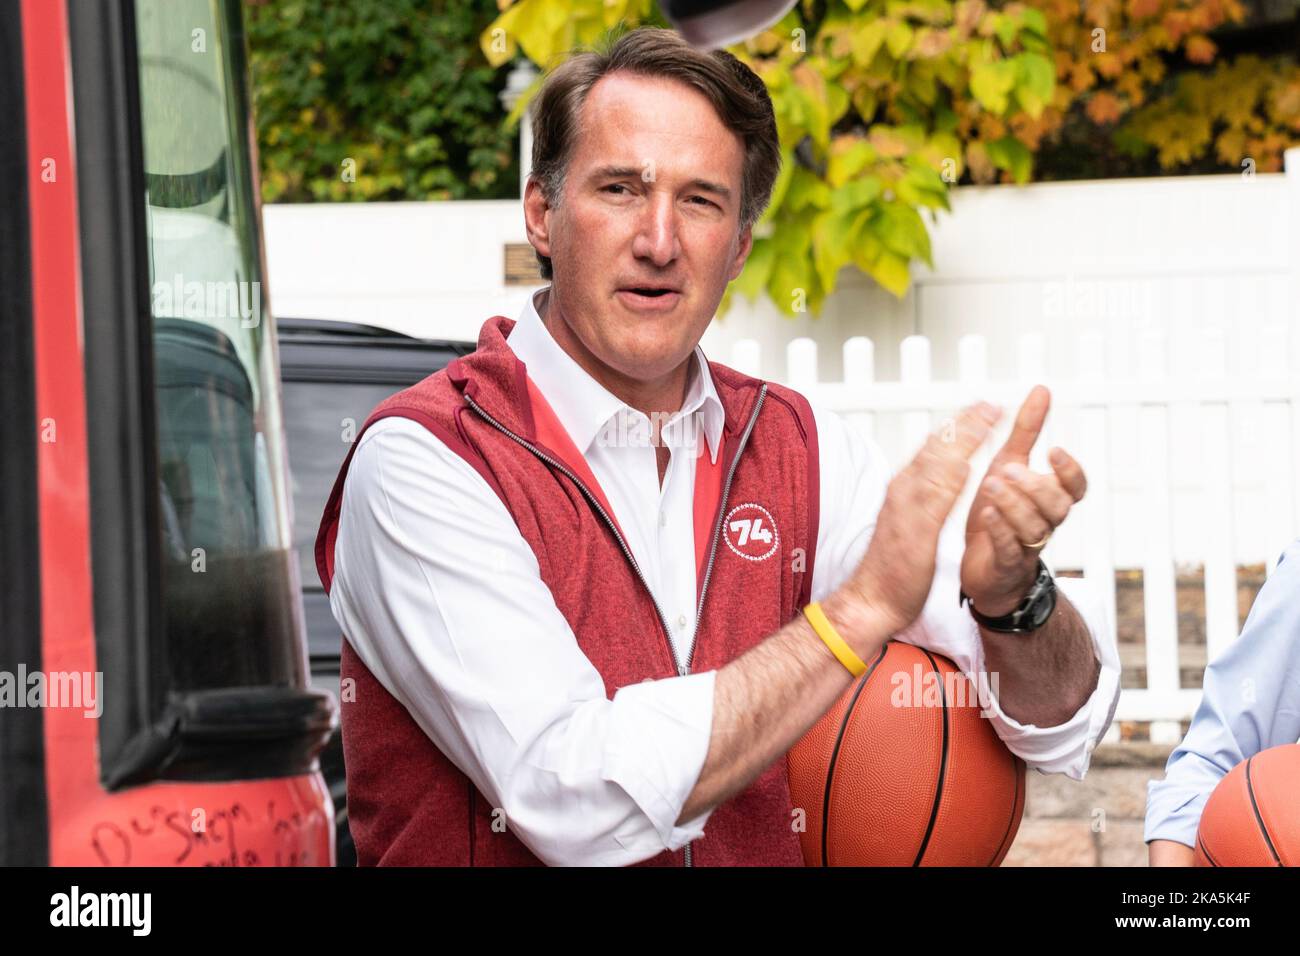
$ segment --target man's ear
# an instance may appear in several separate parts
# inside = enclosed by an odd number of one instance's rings
[[[752,226],[744,229],[740,235],[740,243],[730,271],[728,281],[733,281],[741,274],[748,256],[752,249]]]
[[[546,200],[539,182],[530,176],[527,182],[523,201],[525,218],[526,234],[530,243],[539,254],[549,258],[551,254],[549,239],[549,221],[553,209]]]

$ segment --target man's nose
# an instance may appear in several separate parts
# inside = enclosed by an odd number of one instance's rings
[[[633,254],[639,258],[649,259],[657,266],[666,266],[679,255],[678,234],[678,215],[673,196],[652,191],[648,202],[641,209],[633,245]]]

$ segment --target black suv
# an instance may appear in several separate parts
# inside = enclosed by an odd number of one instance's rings
[[[475,343],[420,339],[373,327],[336,321],[277,318],[285,429],[287,438],[293,505],[293,544],[299,560],[312,686],[339,696],[341,636],[316,570],[314,550],[317,531],[324,506],[349,446],[370,412],[381,400],[443,368],[455,357],[472,352]],[[348,828],[345,774],[340,732],[336,728],[319,760],[335,806],[338,866],[356,864],[355,848]]]

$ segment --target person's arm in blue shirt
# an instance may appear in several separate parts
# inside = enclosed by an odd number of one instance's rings
[[[1279,563],[1256,598],[1240,637],[1206,667],[1202,699],[1183,742],[1170,754],[1164,779],[1149,782],[1144,836],[1152,865],[1190,865],[1202,809],[1218,782],[1237,764],[1260,751],[1300,740],[1300,543],[1298,539],[1285,550]]]

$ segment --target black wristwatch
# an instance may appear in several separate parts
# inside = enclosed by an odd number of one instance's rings
[[[1016,608],[1008,614],[993,618],[980,614],[964,591],[960,592],[959,605],[967,605],[972,617],[983,627],[996,632],[1023,634],[1031,633],[1043,625],[1051,615],[1056,605],[1056,585],[1050,572],[1040,557],[1038,561],[1038,571],[1036,579],[1025,597]]]

